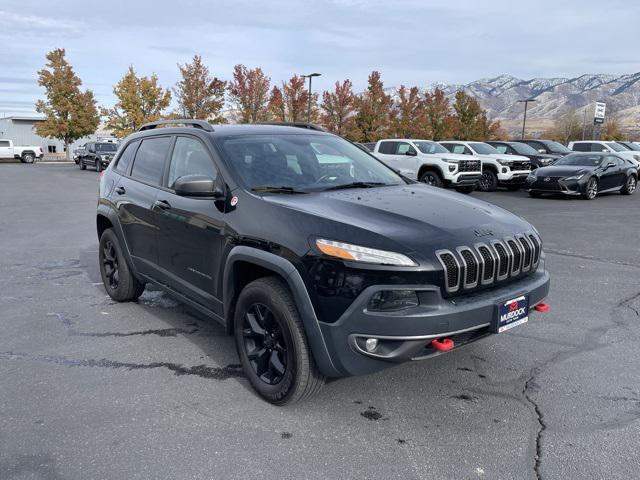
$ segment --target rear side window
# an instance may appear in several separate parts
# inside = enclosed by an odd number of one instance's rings
[[[394,142],[388,141],[386,142],[381,142],[378,151],[378,153],[385,154],[395,154],[396,152],[396,147],[398,143],[399,142]]]
[[[140,141],[136,141],[127,145],[122,153],[119,158],[117,163],[114,168],[114,170],[122,174],[126,174],[128,171],[137,147]]]
[[[592,151],[591,146],[592,148],[592,143],[576,143],[572,146],[574,151],[583,152],[587,152]]]
[[[0,147],[9,147],[10,145],[9,141],[1,141],[0,139]]]
[[[217,173],[212,160],[204,145],[199,141],[193,138],[185,137],[178,137],[173,150],[170,167],[169,166],[168,186],[172,189],[176,180],[182,176],[191,175],[204,175],[216,180]]]
[[[157,138],[151,138],[143,140],[136,154],[131,174],[133,178],[155,185],[161,185],[164,169],[164,165],[168,150],[171,143],[171,137],[159,137]]]

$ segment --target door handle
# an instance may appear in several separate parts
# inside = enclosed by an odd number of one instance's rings
[[[171,209],[171,206],[169,202],[165,200],[156,200],[158,201],[154,202],[154,207],[156,207],[162,210],[167,210]]]
[[[126,189],[124,187],[120,186],[116,188],[115,191],[118,195],[121,195],[126,193]]]

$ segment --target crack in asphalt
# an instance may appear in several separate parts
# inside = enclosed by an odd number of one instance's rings
[[[135,336],[156,335],[162,337],[174,337],[178,334],[183,334],[187,335],[196,333],[198,330],[197,328],[186,330],[188,329],[176,328],[169,328],[165,329],[160,329],[139,331],[127,332],[100,332],[94,333],[70,331],[69,334],[73,336],[94,337],[122,337]]]
[[[539,371],[537,368],[533,368],[530,373],[528,378],[525,382],[522,390],[522,394],[532,407],[535,413],[538,427],[535,437],[535,446],[534,469],[535,478],[539,480],[542,478],[541,471],[542,445],[542,437],[544,432],[547,428],[542,411],[539,405],[529,394],[530,389],[535,385],[534,380]]]
[[[616,265],[640,268],[640,265],[633,263],[620,261],[580,254],[574,253],[567,251],[557,250],[545,248],[544,251],[545,254],[551,254],[559,256],[563,256],[567,257],[593,261],[612,265]]]
[[[231,378],[237,378],[245,376],[242,370],[242,366],[238,364],[230,364],[224,367],[212,367],[204,365],[189,366],[168,362],[154,362],[146,364],[142,364],[116,361],[104,359],[71,359],[63,356],[41,355],[33,355],[21,352],[0,352],[0,360],[14,360],[37,361],[59,365],[73,367],[95,367],[115,369],[123,368],[129,370],[144,370],[161,368],[165,368],[172,372],[177,376],[188,375],[192,375],[207,379],[220,380],[225,380]]]

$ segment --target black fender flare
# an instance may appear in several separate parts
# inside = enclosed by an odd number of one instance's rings
[[[312,303],[301,275],[291,262],[281,257],[263,250],[245,246],[235,246],[229,253],[227,257],[224,270],[223,285],[224,315],[227,328],[233,320],[231,316],[233,300],[237,297],[234,291],[233,264],[239,261],[245,261],[273,271],[280,276],[288,284],[301,317],[309,345],[314,359],[320,371],[327,376],[343,376],[333,364]]]
[[[96,229],[98,228],[97,221],[97,216],[102,216],[107,218],[113,226],[114,231],[119,241],[126,261],[130,270],[136,278],[141,279],[142,277],[138,272],[131,257],[130,253],[122,227],[117,214],[114,209],[102,203],[98,205],[96,220]]]
[[[421,174],[427,171],[433,171],[437,173],[440,177],[441,180],[444,181],[444,175],[442,170],[439,166],[435,165],[426,164],[422,164],[419,168],[417,173],[417,177],[418,181],[419,181]]]

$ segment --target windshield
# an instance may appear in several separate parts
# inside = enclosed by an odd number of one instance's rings
[[[219,144],[230,167],[236,172],[248,189],[263,190],[274,189],[274,193],[289,193],[286,189],[305,192],[320,191],[355,184],[359,186],[374,186],[397,185],[406,183],[401,177],[388,167],[356,146],[338,137],[327,135],[283,134],[279,135],[255,135],[219,137]]]
[[[515,151],[519,154],[524,155],[539,155],[539,152],[537,151],[529,145],[515,142],[510,144]]]
[[[600,155],[584,154],[570,154],[557,160],[554,164],[554,166],[564,165],[581,166],[589,166],[591,167],[598,166],[603,162],[604,156]]]
[[[489,144],[477,142],[473,142],[468,144],[470,145],[470,146],[476,153],[484,155],[497,154],[501,153]]]
[[[553,141],[545,141],[544,144],[550,152],[555,153],[565,154],[571,152],[567,147],[557,142]]]
[[[428,141],[415,141],[413,142],[420,152],[424,154],[451,153],[445,148],[436,142]]]
[[[96,147],[96,151],[101,152],[115,152],[117,149],[117,144],[113,143],[97,143],[95,149]]]
[[[628,149],[619,144],[615,142],[607,142],[606,145],[613,150],[617,152],[626,151],[628,151]]]
[[[629,150],[638,151],[640,151],[640,146],[632,142],[625,142],[621,144]]]

